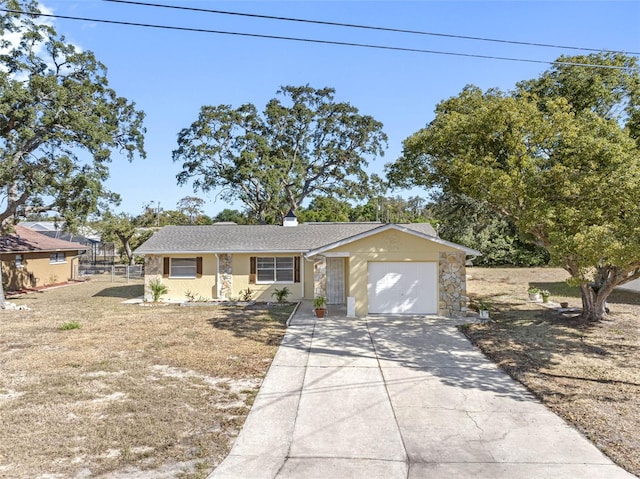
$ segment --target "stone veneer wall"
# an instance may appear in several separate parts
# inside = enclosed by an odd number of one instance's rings
[[[314,262],[314,297],[321,296],[326,297],[326,258],[322,257],[319,261]]]
[[[439,252],[439,314],[449,316],[453,316],[460,315],[467,306],[466,281],[465,252]]]
[[[219,291],[220,297],[219,299],[231,299],[233,291],[232,256],[231,254],[219,254],[218,259],[219,263],[220,285]]]
[[[156,280],[162,280],[163,266],[163,257],[155,255],[145,255],[145,266],[144,289],[144,301],[153,301],[153,295],[149,286],[149,282]]]

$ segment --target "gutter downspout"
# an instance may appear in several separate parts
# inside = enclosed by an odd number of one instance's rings
[[[218,253],[214,253],[214,254],[216,258],[216,299],[220,299],[220,274],[219,261],[219,257]]]

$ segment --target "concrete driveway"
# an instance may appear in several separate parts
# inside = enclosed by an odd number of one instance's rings
[[[392,317],[346,318],[337,310],[328,318],[315,321],[309,304],[302,304],[291,324],[267,375],[244,426],[229,456],[209,477],[214,478],[303,478],[307,479],[356,478],[448,478],[631,478],[635,477],[615,465],[585,438],[538,402],[525,388],[498,369],[457,331],[453,320],[440,318]]]

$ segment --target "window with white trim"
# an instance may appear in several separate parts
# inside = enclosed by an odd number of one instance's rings
[[[15,265],[18,269],[19,268],[23,267],[23,255],[21,254],[16,254],[15,257]]]
[[[60,263],[64,263],[66,262],[65,253],[63,252],[60,252],[56,253],[51,253],[50,256],[50,262],[51,264]]]
[[[175,278],[196,278],[197,272],[197,262],[196,258],[171,258],[170,277]]]
[[[256,266],[257,280],[258,283],[270,283],[275,282],[290,283],[294,282],[294,257],[258,257]]]

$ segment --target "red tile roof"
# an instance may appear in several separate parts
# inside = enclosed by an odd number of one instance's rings
[[[48,252],[65,251],[86,250],[85,246],[81,244],[48,237],[47,236],[20,225],[15,225],[13,233],[0,237],[0,253]]]

